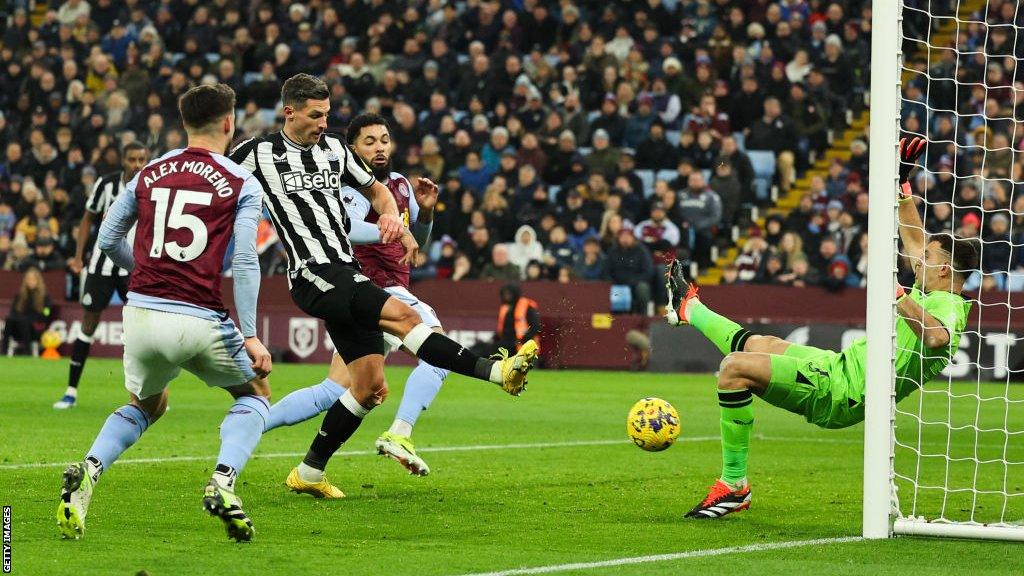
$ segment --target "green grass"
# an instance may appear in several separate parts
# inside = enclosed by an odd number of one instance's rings
[[[90,360],[83,379],[80,405],[60,414],[49,407],[63,390],[67,363],[4,358],[0,362],[0,504],[12,505],[14,574],[131,574],[144,569],[151,575],[214,574],[388,574],[450,575],[777,542],[858,535],[861,521],[861,426],[836,432],[816,429],[798,417],[758,403],[751,461],[753,509],[715,522],[684,521],[681,515],[696,502],[719,472],[718,411],[710,375],[657,375],[604,372],[538,372],[524,396],[513,400],[494,388],[453,376],[416,429],[415,439],[434,472],[427,478],[410,477],[396,464],[368,453],[377,434],[390,424],[408,370],[388,369],[393,396],[373,414],[329,467],[330,476],[349,496],[331,503],[289,493],[281,483],[298,457],[308,446],[320,419],[267,434],[244,473],[239,491],[258,531],[249,545],[229,543],[219,522],[200,512],[200,498],[218,449],[217,427],[229,403],[227,395],[185,375],[172,385],[171,409],[123,459],[199,456],[205,459],[115,464],[99,482],[82,541],[60,541],[54,519],[62,465],[81,458],[110,411],[125,400],[119,361]],[[568,574],[880,574],[1019,573],[1024,563],[1013,544],[902,538],[881,542],[854,542],[605,568]],[[684,439],[664,453],[645,453],[626,441],[624,415],[635,399],[653,394],[668,399],[680,410]],[[276,398],[323,378],[324,366],[277,365],[272,378]],[[611,441],[586,445],[434,452],[429,448],[582,442]],[[946,442],[946,434],[925,426],[921,436],[926,445]],[[957,417],[975,418],[974,402],[955,409]],[[941,412],[946,399],[928,394],[927,406]],[[953,480],[970,481],[971,471],[955,469]],[[984,395],[996,395],[1006,387],[982,386]],[[11,468],[22,463],[52,463],[41,467]],[[1001,427],[1004,416],[993,413],[992,420]],[[954,437],[954,446],[974,439]]]

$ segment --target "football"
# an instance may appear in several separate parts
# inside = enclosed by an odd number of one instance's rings
[[[627,419],[627,433],[636,445],[646,451],[656,452],[664,450],[673,444],[680,434],[679,416],[675,408],[664,399],[648,397],[637,401],[630,410]]]

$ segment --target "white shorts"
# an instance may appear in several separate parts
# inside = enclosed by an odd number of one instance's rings
[[[210,387],[231,387],[245,384],[256,377],[245,349],[243,337],[230,318],[218,321],[182,314],[144,308],[129,305],[123,307],[123,323],[125,387],[133,394],[141,399],[162,393],[170,381],[177,377],[182,368],[196,375]]]
[[[431,328],[441,327],[441,324],[433,308],[413,295],[408,289],[400,286],[394,286],[383,289],[387,292],[400,301],[408,305],[416,311],[424,324]],[[402,341],[397,337],[384,331],[385,351],[385,356],[400,349],[402,345]]]

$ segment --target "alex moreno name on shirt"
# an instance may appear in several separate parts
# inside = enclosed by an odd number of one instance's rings
[[[231,183],[219,170],[202,161],[168,161],[156,165],[147,173],[142,174],[143,182],[147,188],[158,182],[164,177],[181,173],[192,173],[208,181],[219,197],[227,197],[234,193]]]

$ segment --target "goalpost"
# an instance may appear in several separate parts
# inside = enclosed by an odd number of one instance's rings
[[[900,256],[897,230],[898,140],[901,134],[927,137],[931,155],[923,157],[914,191],[924,199],[926,228],[941,222],[929,222],[934,205],[947,203],[957,221],[969,207],[940,195],[935,184],[943,172],[955,192],[969,179],[983,196],[994,188],[1008,187],[1010,207],[985,207],[980,200],[982,226],[1004,213],[1012,235],[1015,216],[1011,166],[993,166],[997,154],[1001,162],[1017,162],[1012,146],[1021,135],[1012,113],[992,112],[991,108],[962,109],[938,95],[952,86],[955,104],[980,86],[986,101],[992,88],[986,81],[990,63],[1003,67],[1005,57],[986,54],[993,27],[1004,27],[1012,45],[1024,39],[1024,29],[1014,24],[1018,16],[1024,16],[1024,7],[1015,6],[1013,19],[986,22],[988,0],[893,0],[873,3],[870,111],[869,248],[866,325],[867,329],[866,402],[864,445],[863,536],[869,538],[916,535],[1024,541],[1024,382],[1016,383],[1006,352],[1018,339],[1010,324],[1017,312],[1008,295],[974,301],[957,357],[945,371],[896,406],[894,364],[896,318],[894,292]],[[982,79],[959,72],[964,61],[982,62]],[[940,117],[948,117],[958,128],[950,140],[937,127]],[[1009,133],[1009,145],[991,138],[996,124]],[[901,117],[901,111],[910,108],[924,113],[918,123]],[[1005,317],[1005,326],[982,325],[983,315]],[[908,98],[901,78],[923,90],[915,99]],[[934,157],[935,142],[951,157],[952,166]],[[981,355],[985,344],[1003,347],[983,363]],[[981,43],[960,44],[961,33],[974,37],[981,30]],[[981,126],[987,133],[974,140],[967,134]],[[994,240],[980,242],[982,255],[995,244]],[[981,160],[975,167],[960,165],[979,156]],[[905,19],[913,19],[915,32],[911,32]],[[1012,278],[1007,268],[1001,280]],[[975,290],[964,296],[978,297]]]

